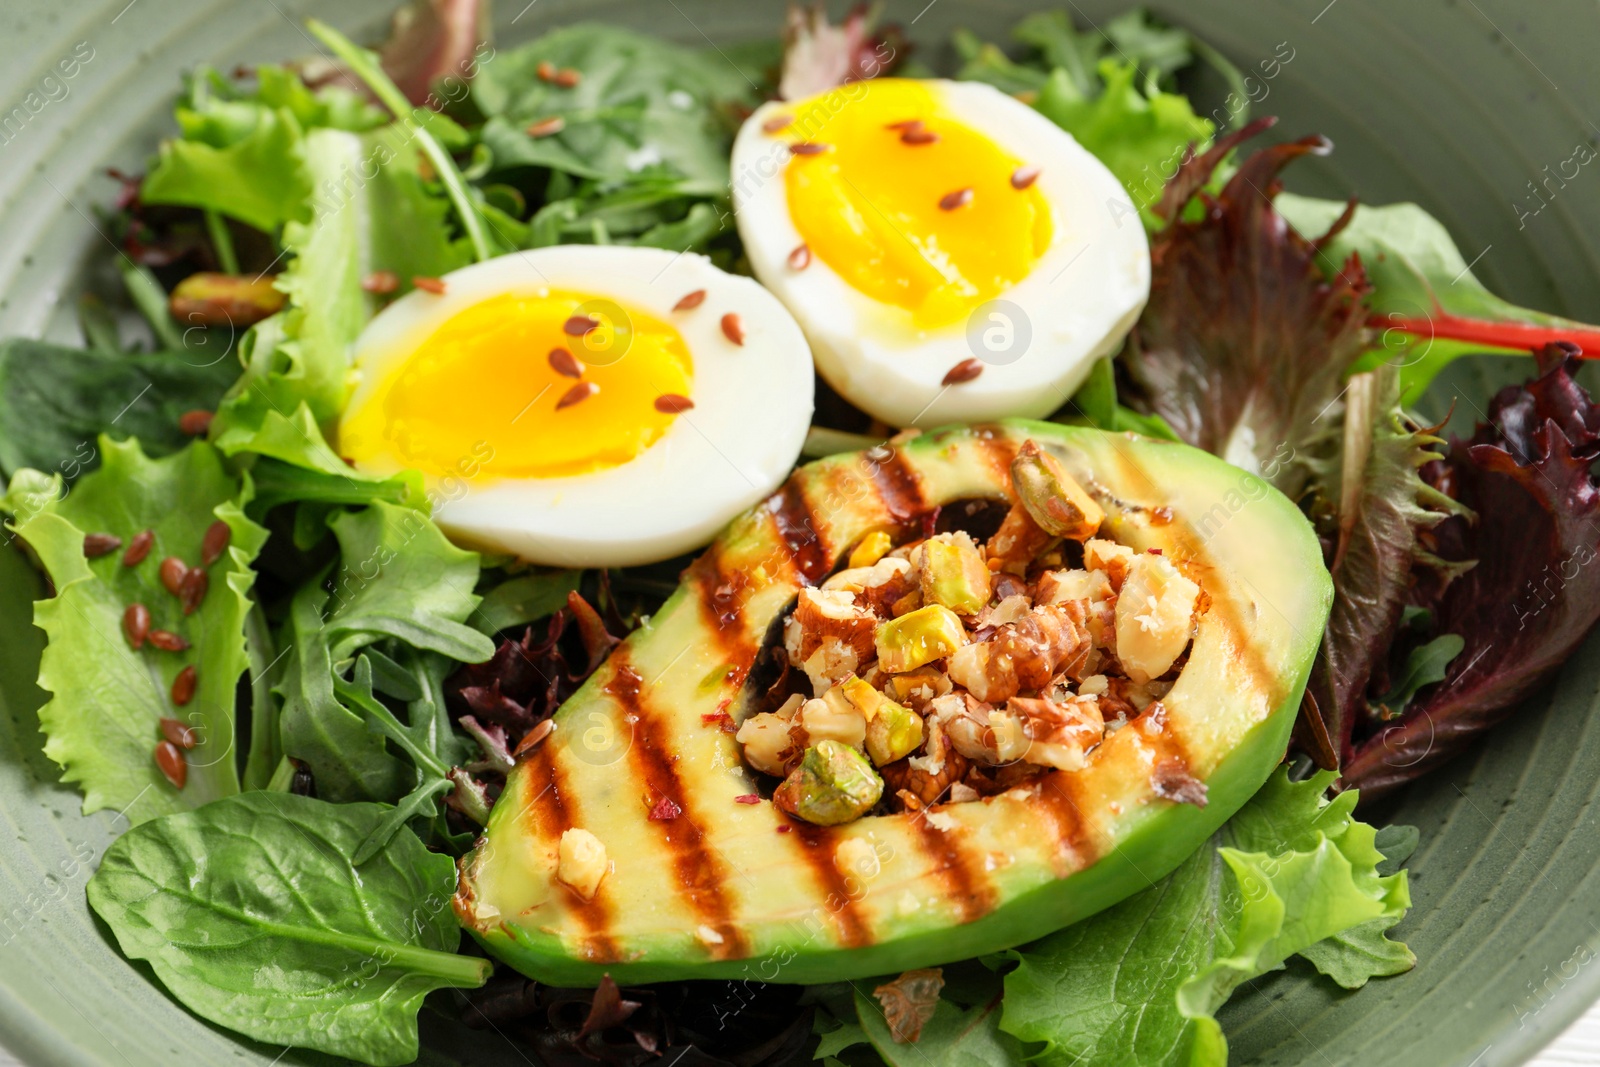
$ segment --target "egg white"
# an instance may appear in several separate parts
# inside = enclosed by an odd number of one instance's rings
[[[791,108],[780,102],[766,103],[746,120],[735,141],[732,158],[732,189],[738,228],[754,273],[793,313],[808,337],[819,372],[844,398],[889,425],[928,427],[954,421],[978,421],[1009,416],[1042,417],[1063,405],[1101,357],[1115,351],[1145,305],[1150,289],[1150,250],[1139,214],[1119,180],[1077,141],[1036,110],[984,83],[929,81],[946,115],[989,137],[1000,149],[1041,170],[1036,185],[1053,211],[1052,243],[1027,276],[997,296],[1020,309],[1026,323],[985,320],[971,328],[980,343],[969,341],[969,320],[934,330],[916,328],[908,310],[879,302],[854,288],[814,254],[805,269],[793,269],[788,256],[803,240],[791,217],[782,169],[789,164],[782,133],[765,133],[763,123]],[[978,378],[956,385],[941,384],[955,365],[971,357],[984,361]],[[1005,349],[1008,328],[1013,339],[1024,326],[1032,336],[1026,350]]]
[[[349,410],[363,403],[444,322],[468,307],[502,294],[535,294],[554,289],[595,295],[676,326],[693,361],[690,395],[695,407],[675,417],[663,436],[631,461],[603,471],[554,478],[497,478],[492,460],[463,462],[461,475],[434,479],[435,520],[454,540],[475,548],[510,553],[532,562],[572,567],[633,565],[669,558],[705,544],[734,516],[771,493],[793,469],[813,410],[813,366],[804,336],[787,310],[755,281],[723,272],[703,256],[624,246],[560,246],[509,254],[447,274],[443,295],[413,290],[382,311],[364,330],[355,347]],[[745,334],[742,347],[725,336],[720,323],[725,313],[738,314]],[[692,310],[673,311],[682,296],[703,288],[706,299]],[[396,460],[381,458],[363,466],[383,475],[401,468]],[[496,435],[515,433],[514,427],[483,427],[484,440],[491,452]],[[502,387],[498,382],[483,382],[485,391]]]

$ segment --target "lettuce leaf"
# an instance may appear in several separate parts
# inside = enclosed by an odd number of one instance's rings
[[[185,810],[238,791],[234,725],[235,685],[246,665],[244,622],[251,605],[252,563],[267,535],[241,511],[250,491],[226,470],[219,451],[200,441],[165,459],[148,459],[136,440],[120,444],[101,437],[102,467],[79,481],[67,495],[17,516],[16,531],[43,563],[57,594],[35,605],[35,623],[48,635],[38,683],[53,696],[39,712],[48,756],[63,767],[63,779],[83,789],[85,813],[114,808],[136,823],[167,813]],[[230,528],[226,553],[209,568],[209,589],[197,611],[184,617],[178,599],[161,586],[157,574],[162,558],[173,554],[197,567],[204,533],[218,519]],[[187,754],[188,774],[183,790],[174,789],[157,767],[152,754],[161,737],[159,719],[171,717],[188,723],[200,740]],[[134,602],[148,606],[154,627],[183,635],[193,647],[180,653],[132,649],[123,632],[123,612]],[[109,532],[127,545],[144,529],[155,532],[154,548],[141,565],[123,566],[121,550],[86,559],[84,535]],[[195,666],[199,683],[192,701],[181,709],[170,701],[173,679],[186,666]],[[19,476],[16,483],[37,485],[38,478]]]
[[[320,427],[336,419],[344,400],[350,347],[378,308],[377,298],[361,289],[362,278],[384,269],[407,281],[414,276],[439,276],[467,263],[471,256],[463,241],[452,236],[448,202],[422,179],[420,149],[401,127],[392,125],[360,134],[331,129],[315,130],[304,139],[307,168],[319,191],[310,220],[286,225],[283,244],[292,258],[278,284],[290,297],[285,311],[253,327],[240,346],[246,369],[220,408],[212,431],[218,446],[231,455],[252,451],[332,475],[360,478],[329,447]]]
[[[1367,693],[1375,672],[1387,660],[1419,562],[1442,573],[1452,568],[1426,548],[1425,534],[1448,516],[1464,512],[1459,504],[1424,481],[1420,469],[1440,458],[1443,440],[1404,417],[1398,403],[1398,373],[1387,365],[1352,376],[1344,390],[1339,464],[1317,483],[1334,511],[1325,524],[1328,565],[1334,580],[1335,598],[1310,686],[1319,716],[1302,719],[1300,741],[1328,769],[1337,765],[1356,723],[1367,715]]]
[[[1368,288],[1358,263],[1349,263],[1333,282],[1325,281],[1319,265],[1319,243],[1285,226],[1264,191],[1278,187],[1282,168],[1306,154],[1325,154],[1331,146],[1315,136],[1262,149],[1245,158],[1231,178],[1210,198],[1211,208],[1196,219],[1180,215],[1236,145],[1271,124],[1263,120],[1223,137],[1210,150],[1183,163],[1155,209],[1169,222],[1152,240],[1151,300],[1130,335],[1121,358],[1131,387],[1126,400],[1139,411],[1163,417],[1179,438],[1264,477],[1294,500],[1306,494],[1317,483],[1337,480],[1344,380],[1367,346],[1362,300]],[[1338,491],[1323,491],[1327,501],[1338,500]]]
[[[157,159],[140,187],[140,199],[147,204],[171,204],[216,211],[270,233],[289,220],[304,220],[317,178],[308,168],[304,142],[308,132],[320,128],[362,132],[388,122],[386,114],[346,88],[334,85],[312,91],[289,69],[269,65],[256,68],[257,89],[243,92],[210,68],[202,68],[187,79],[186,90],[174,113],[184,136],[162,142]]]
[[[184,447],[191,438],[179,429],[179,416],[192,409],[213,410],[237,374],[237,365],[226,359],[202,364],[195,354],[160,353],[138,354],[65,347],[34,339],[15,338],[0,342],[0,471],[11,473],[25,467],[58,471],[70,482],[95,466],[93,441],[104,429],[138,438],[149,455],[166,454]]]
[[[1375,795],[1431,770],[1512,710],[1518,701],[1564,663],[1600,618],[1600,568],[1593,566],[1600,543],[1600,490],[1593,467],[1600,452],[1600,408],[1573,379],[1578,366],[1569,349],[1553,345],[1539,353],[1539,377],[1499,392],[1471,440],[1452,441],[1447,458],[1424,469],[1431,485],[1458,498],[1475,516],[1450,518],[1433,531],[1436,553],[1457,566],[1453,581],[1418,583],[1411,602],[1426,611],[1414,633],[1392,653],[1397,663],[1444,636],[1456,635],[1462,644],[1438,684],[1421,689],[1397,721],[1369,721],[1348,747],[1343,780]]]
[[[1377,830],[1352,818],[1356,797],[1348,792],[1326,801],[1331,772],[1294,784],[1282,769],[1216,836],[1163,881],[1101,914],[1011,954],[1018,966],[1006,976],[1001,1031],[1040,1048],[1030,1059],[1053,1065],[1092,1063],[1186,1064],[1192,1067],[1225,1067],[1228,1044],[1213,1014],[1241,983],[1280,967],[1297,953],[1345,987],[1357,987],[1370,978],[1408,970],[1415,957],[1383,935],[1410,907],[1405,873],[1379,874],[1385,856],[1376,846]]]
[[[1353,254],[1360,257],[1372,289],[1367,301],[1371,321],[1383,345],[1368,356],[1364,367],[1385,361],[1401,369],[1401,401],[1413,404],[1442,369],[1459,356],[1485,352],[1530,352],[1552,339],[1565,338],[1600,352],[1600,327],[1513,305],[1490,292],[1476,277],[1444,226],[1416,204],[1401,203],[1377,207],[1360,205],[1344,227],[1323,245],[1322,269],[1330,276]],[[1326,231],[1347,210],[1347,204],[1283,193],[1276,200],[1279,211],[1302,234]]]
[[[1166,181],[1172,176],[1193,145],[1209,141],[1215,128],[1210,120],[1195,114],[1187,97],[1150,88],[1147,95],[1135,83],[1138,69],[1113,57],[1101,60],[1097,68],[1104,89],[1091,100],[1078,94],[1063,68],[1053,71],[1040,90],[1034,107],[1069,133],[1111,170],[1128,190],[1146,223],[1153,226],[1157,220],[1154,210]]]

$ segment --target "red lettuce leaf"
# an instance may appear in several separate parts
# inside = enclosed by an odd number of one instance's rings
[[[1592,566],[1600,540],[1600,499],[1593,466],[1600,453],[1600,409],[1573,379],[1572,346],[1548,345],[1539,355],[1539,377],[1499,392],[1470,442],[1454,441],[1447,457],[1423,471],[1429,482],[1476,512],[1475,523],[1459,516],[1442,523],[1432,534],[1437,554],[1447,561],[1478,563],[1449,583],[1419,583],[1417,605],[1432,610],[1434,634],[1455,633],[1466,641],[1441,682],[1418,695],[1399,720],[1356,739],[1345,760],[1343,784],[1370,798],[1420,775],[1447,759],[1479,732],[1511,714],[1515,705],[1564,661],[1600,617],[1600,567]]]
[[[1367,694],[1386,660],[1410,592],[1413,574],[1419,561],[1447,574],[1423,543],[1424,532],[1461,508],[1450,497],[1424,482],[1418,470],[1440,458],[1440,438],[1406,418],[1399,409],[1399,376],[1391,366],[1353,376],[1346,387],[1336,504],[1331,521],[1325,524],[1328,567],[1334,579],[1335,597],[1310,688],[1325,733],[1317,733],[1314,722],[1303,721],[1299,741],[1328,770],[1337,764],[1339,752],[1347,751],[1355,724],[1367,714]]]
[[[902,60],[908,47],[897,27],[889,26],[874,34],[877,10],[861,3],[854,7],[838,27],[830,23],[825,8],[819,3],[809,8],[796,3],[789,8],[778,96],[786,101],[803,99],[851,82],[870,79],[888,72]]]
[[[1302,155],[1326,153],[1332,145],[1319,136],[1265,148],[1249,155],[1215,195],[1205,189],[1222,160],[1242,140],[1273,124],[1271,119],[1255,122],[1221,139],[1205,153],[1188,158],[1171,181],[1156,211],[1171,222],[1152,238],[1152,296],[1130,336],[1122,365],[1133,387],[1129,403],[1145,413],[1161,415],[1182,439],[1262,475],[1294,499],[1302,497],[1318,471],[1328,472],[1337,458],[1343,377],[1367,347],[1362,300],[1369,288],[1359,260],[1353,257],[1327,281],[1319,265],[1320,245],[1339,229],[1310,241],[1289,227],[1273,206],[1282,168]]]

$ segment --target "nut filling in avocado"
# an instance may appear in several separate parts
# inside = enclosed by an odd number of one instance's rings
[[[1105,518],[1101,506],[1056,460],[1029,439],[1011,462],[1010,506],[996,531],[982,541],[963,529],[893,543],[888,532],[872,531],[850,553],[847,566],[815,588],[803,588],[782,630],[782,656],[789,669],[765,699],[774,706],[747,716],[736,733],[746,761],[755,771],[782,779],[772,798],[786,813],[818,825],[839,825],[873,812],[919,812],[935,804],[976,801],[1031,782],[1049,770],[1081,771],[1105,736],[1143,715],[1161,720],[1160,698],[1172,690],[1203,606],[1202,588],[1156,548],[1140,552],[1097,534]],[[1205,785],[1174,768],[1162,785],[1175,798],[1204,806]]]

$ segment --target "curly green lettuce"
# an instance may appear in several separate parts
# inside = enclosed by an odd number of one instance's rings
[[[63,767],[63,779],[84,791],[84,811],[117,810],[134,823],[195,807],[238,791],[234,715],[236,683],[247,665],[243,624],[251,606],[252,563],[267,534],[243,514],[250,489],[228,471],[218,450],[199,441],[169,458],[149,459],[136,441],[118,443],[101,436],[102,466],[79,480],[65,496],[51,499],[60,482],[40,493],[40,476],[20,471],[12,485],[36,488],[27,506],[8,495],[17,533],[38,558],[55,588],[55,595],[35,604],[35,623],[49,639],[40,666],[39,685],[53,696],[40,711],[46,754]],[[164,717],[182,721],[198,740],[186,754],[187,778],[181,790],[168,781],[153,759]],[[171,555],[205,571],[208,587],[192,615],[158,578],[162,562]],[[179,635],[190,646],[181,651],[161,651],[147,640],[136,650],[124,629],[124,613],[136,603],[149,609],[149,628]],[[226,550],[208,567],[201,556],[208,531],[216,522],[227,525]],[[172,699],[173,680],[188,666],[196,669],[194,699],[179,707]],[[142,563],[125,565],[124,553],[145,530],[153,533],[153,546]],[[120,541],[116,550],[91,556],[86,550],[87,535],[109,535]]]

